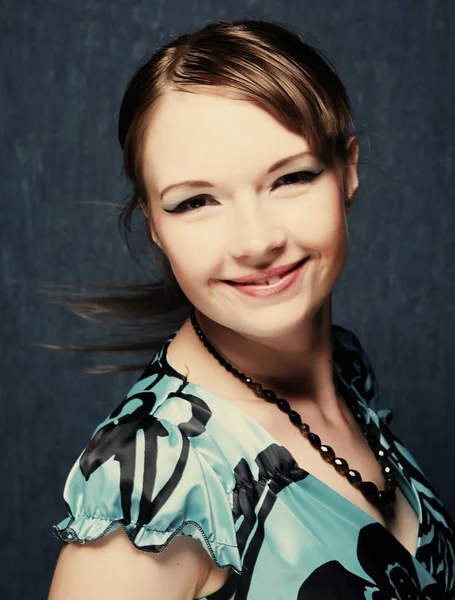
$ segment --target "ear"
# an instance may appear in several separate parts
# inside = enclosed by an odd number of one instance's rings
[[[346,147],[348,151],[347,163],[343,167],[343,183],[345,194],[345,200],[347,212],[352,208],[354,197],[359,185],[358,170],[359,146],[355,136],[351,136],[348,140]]]
[[[143,198],[139,196],[138,199],[139,204],[146,219],[148,219],[149,215],[148,214],[148,208],[146,203],[143,199]]]
[[[155,229],[152,225],[152,220],[150,215],[149,214],[148,210],[148,206],[142,197],[138,197],[138,201],[142,211],[145,217],[148,222],[150,229],[151,236],[154,243],[155,243],[159,246],[161,250],[163,250],[162,245],[155,231]]]
[[[164,252],[163,249],[162,245],[157,235],[153,230],[151,233],[151,234],[153,241],[158,245],[160,249]]]

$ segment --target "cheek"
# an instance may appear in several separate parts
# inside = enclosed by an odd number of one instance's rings
[[[166,237],[163,241],[164,247],[175,276],[180,286],[183,288],[187,286],[204,284],[213,274],[220,271],[219,262],[221,259],[216,240],[210,239],[210,232],[204,229],[204,235],[195,235],[193,228],[187,225],[182,227],[168,228],[166,232]]]
[[[340,188],[336,179],[332,178],[325,182],[308,202],[302,202],[301,208],[297,210],[298,217],[294,219],[293,230],[304,247],[328,257],[342,253],[344,247],[348,241],[346,217]]]
[[[311,226],[308,230],[308,242],[314,241],[314,247],[319,248],[322,252],[326,251],[329,253],[345,243],[347,235],[346,222],[343,211],[340,207],[340,204],[335,202],[331,203],[327,203],[317,212],[319,213],[310,219]]]

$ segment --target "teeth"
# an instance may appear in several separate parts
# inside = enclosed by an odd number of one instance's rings
[[[236,285],[272,285],[276,283],[283,277],[289,273],[284,273],[283,275],[277,276],[272,277],[268,279],[264,279],[260,281],[248,283],[247,282],[243,283],[236,283]],[[304,262],[307,259],[303,259],[299,265]],[[291,271],[293,270],[295,269],[291,269]],[[231,282],[234,283],[236,282]]]
[[[276,283],[282,278],[279,276],[275,276],[267,280],[263,280],[258,282],[257,281],[255,285],[271,285]]]
[[[267,281],[267,285],[271,285],[278,282],[281,278],[280,276],[275,276],[273,277]]]

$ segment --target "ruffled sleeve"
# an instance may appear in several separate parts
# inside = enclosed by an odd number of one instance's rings
[[[69,516],[53,527],[54,536],[63,541],[83,543],[100,538],[123,526],[130,540],[138,549],[155,553],[163,551],[175,535],[188,535],[200,541],[207,552],[219,567],[231,566],[239,574],[241,569],[235,529],[229,497],[219,477],[190,442],[190,438],[176,425],[139,408],[116,419],[109,418],[97,428],[90,441],[69,472],[64,489],[63,496]]]

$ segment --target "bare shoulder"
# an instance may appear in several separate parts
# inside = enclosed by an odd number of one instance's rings
[[[137,549],[128,538],[125,530],[121,527],[103,538],[82,544],[76,542],[64,544],[57,562],[50,589],[48,600],[79,600],[83,598],[87,600],[123,600],[127,597],[136,600],[160,600],[164,597],[168,600],[192,600],[200,595],[212,570],[212,565],[216,566],[199,541],[189,536],[176,536],[162,552],[157,554]]]

